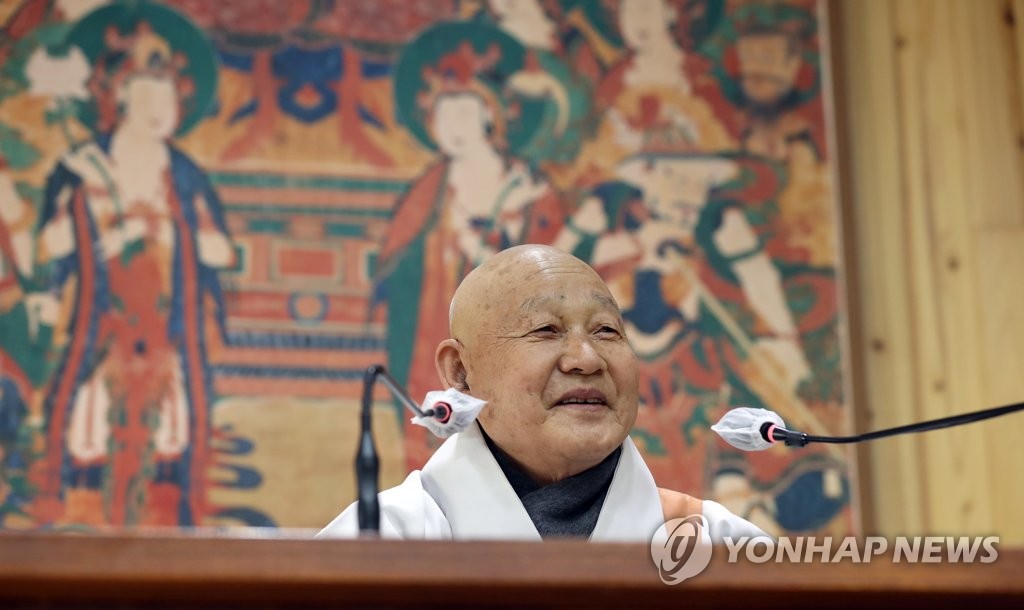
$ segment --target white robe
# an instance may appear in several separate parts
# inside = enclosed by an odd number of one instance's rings
[[[478,425],[471,425],[466,431],[452,436],[437,450],[421,471],[413,471],[402,484],[380,493],[381,520],[380,533],[385,538],[451,540],[541,540],[540,534],[487,446]],[[665,540],[663,511],[655,482],[634,443],[627,437],[590,541],[650,543],[655,534]],[[703,500],[703,514],[710,526],[703,533],[706,542],[721,542],[726,538],[768,536],[753,524],[733,514],[719,503]],[[316,537],[353,538],[358,535],[357,504],[353,503],[321,531]]]

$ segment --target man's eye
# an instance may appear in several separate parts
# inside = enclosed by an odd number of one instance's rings
[[[608,326],[603,326],[598,329],[598,333],[605,336],[618,336],[620,333],[616,328]]]
[[[557,329],[552,325],[546,325],[531,331],[535,334],[545,334],[556,333]]]

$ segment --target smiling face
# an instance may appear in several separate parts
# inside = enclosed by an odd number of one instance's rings
[[[638,359],[626,339],[619,309],[604,283],[592,269],[574,257],[547,246],[526,246],[504,251],[477,270],[460,288],[453,311],[451,342],[438,348],[439,370],[452,385],[490,403],[479,415],[480,423],[495,443],[539,482],[556,481],[596,465],[622,443],[636,419],[638,400]]]
[[[140,133],[158,140],[164,140],[173,134],[179,123],[179,109],[175,85],[171,78],[140,75],[127,80],[121,93],[124,110],[122,125],[130,128],[135,133]]]

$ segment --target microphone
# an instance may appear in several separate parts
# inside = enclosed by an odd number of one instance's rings
[[[442,391],[432,391],[427,393],[422,406],[432,405],[424,409],[421,415],[411,418],[412,423],[425,427],[439,438],[446,438],[458,432],[465,430],[476,418],[481,409],[485,406],[486,402],[460,392],[452,388]]]
[[[379,458],[372,431],[372,406],[374,385],[379,378],[396,399],[414,414],[412,422],[427,428],[440,438],[446,438],[465,429],[474,421],[486,402],[461,393],[453,388],[443,391],[428,392],[421,407],[414,402],[382,365],[369,366],[364,372],[361,408],[361,429],[355,464],[357,487],[357,511],[360,534],[373,536],[378,534],[380,529],[379,484]]]
[[[746,451],[759,451],[767,449],[774,443],[773,439],[762,434],[761,428],[767,425],[774,426],[779,429],[784,429],[785,424],[782,418],[775,412],[765,409],[745,407],[738,407],[727,412],[711,429],[724,439],[728,443],[734,447]]]
[[[850,436],[822,436],[786,429],[784,421],[778,414],[765,409],[741,407],[730,410],[711,428],[733,447],[746,451],[762,451],[777,442],[782,442],[786,445],[802,447],[812,442],[836,444],[849,444],[904,434],[922,432],[967,424],[1024,410],[1024,402],[1003,406]]]

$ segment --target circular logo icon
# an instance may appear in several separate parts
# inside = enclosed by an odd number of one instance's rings
[[[708,531],[708,524],[704,515],[691,515],[684,518],[677,518],[669,521],[653,535],[650,548],[652,558],[659,571],[659,575],[663,583],[670,585],[678,584],[702,572],[709,564],[712,552],[712,546],[709,538],[704,538],[703,534]]]

